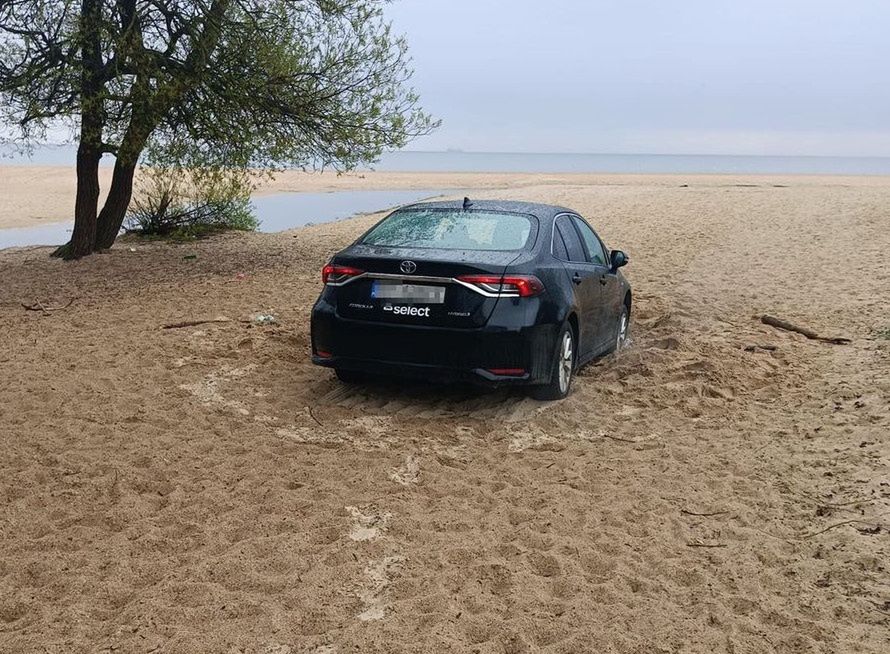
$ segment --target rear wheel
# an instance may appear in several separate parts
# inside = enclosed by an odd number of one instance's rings
[[[545,384],[532,387],[530,393],[535,399],[548,401],[563,399],[569,394],[574,371],[576,346],[574,334],[569,324],[565,324],[559,333],[549,382]]]
[[[367,381],[368,377],[364,372],[339,368],[335,368],[335,373],[338,379],[343,382],[352,384],[361,383]]]

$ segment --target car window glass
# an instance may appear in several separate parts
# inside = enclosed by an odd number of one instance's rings
[[[560,235],[561,235],[568,253],[568,260],[575,262],[586,262],[586,257],[581,242],[575,229],[573,228],[568,216],[560,216],[557,220],[557,227]]]
[[[586,222],[575,216],[574,222],[580,232],[586,246],[590,262],[602,265],[606,265],[606,257],[605,252],[601,243],[596,235]]]
[[[362,242],[369,245],[401,247],[507,251],[524,249],[529,243],[533,225],[531,217],[519,214],[490,211],[435,209],[418,209],[406,208],[393,213],[371,230],[364,238]]]
[[[564,261],[569,261],[569,256],[564,241],[558,230],[554,228],[554,232],[552,242],[552,254],[557,258]]]

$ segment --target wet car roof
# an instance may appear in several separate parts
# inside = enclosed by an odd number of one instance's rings
[[[549,219],[561,213],[578,213],[568,208],[552,205],[519,201],[499,200],[471,200],[472,204],[468,207],[469,211],[478,210],[499,211],[528,214],[541,219]],[[446,209],[461,210],[463,206],[463,200],[452,200],[448,201],[419,202],[401,207],[396,211],[402,211],[410,209]]]

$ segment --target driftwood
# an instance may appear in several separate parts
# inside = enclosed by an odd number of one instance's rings
[[[841,526],[856,524],[874,524],[877,519],[890,514],[890,511],[886,512],[883,512],[873,516],[863,518],[851,519],[837,522],[817,531],[799,537],[798,540],[805,540],[821,534]],[[877,531],[872,532],[877,534]]]
[[[637,440],[624,438],[610,435],[609,434],[601,433],[600,436],[606,438],[617,441],[635,444],[641,442]]]
[[[40,311],[44,313],[49,313],[55,311],[66,309],[71,306],[76,298],[71,298],[65,305],[53,307],[44,305],[40,300],[36,300],[33,304],[29,305],[21,302],[21,306],[26,310],[31,311]]]
[[[848,344],[852,339],[840,337],[825,337],[807,328],[798,326],[786,321],[770,315],[765,314],[761,316],[761,322],[776,328],[801,334],[809,339],[834,344]]]
[[[777,346],[770,344],[750,344],[743,347],[744,351],[749,352],[756,352],[758,349],[766,351],[773,352],[779,348]]]
[[[222,317],[218,317],[220,318],[186,321],[162,325],[161,329],[173,329],[189,327],[210,323],[224,323],[233,322],[231,319]]]
[[[307,406],[307,410],[309,415],[318,425],[323,427],[324,425],[323,424],[314,414],[311,406]]]
[[[252,325],[263,325],[274,324],[276,321],[268,322],[258,322],[257,320],[245,319],[233,319],[221,316],[216,318],[192,320],[165,324],[159,328],[166,330],[184,328],[212,323],[240,323]]]

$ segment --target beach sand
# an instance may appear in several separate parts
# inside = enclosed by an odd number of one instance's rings
[[[0,251],[0,616],[0,650],[12,652],[218,652],[343,654],[347,652],[885,653],[890,650],[890,282],[890,180],[875,178],[632,176],[463,176],[454,188],[493,187],[475,194],[569,205],[590,219],[609,245],[627,250],[635,296],[631,348],[583,369],[568,400],[541,404],[514,392],[397,385],[345,386],[309,361],[308,313],[320,289],[319,270],[328,258],[381,216],[368,216],[276,234],[237,234],[181,245],[124,240],[107,253],[68,263],[48,258],[48,247]],[[39,170],[19,178],[16,205],[1,203],[6,226],[13,214],[49,220]],[[853,343],[834,346],[760,324],[766,312]],[[416,188],[442,188],[444,176],[388,174],[322,184],[417,184]],[[164,323],[218,317],[232,320],[165,331]],[[276,325],[251,325],[255,313],[275,314]],[[37,301],[60,310],[45,312],[22,308]]]

